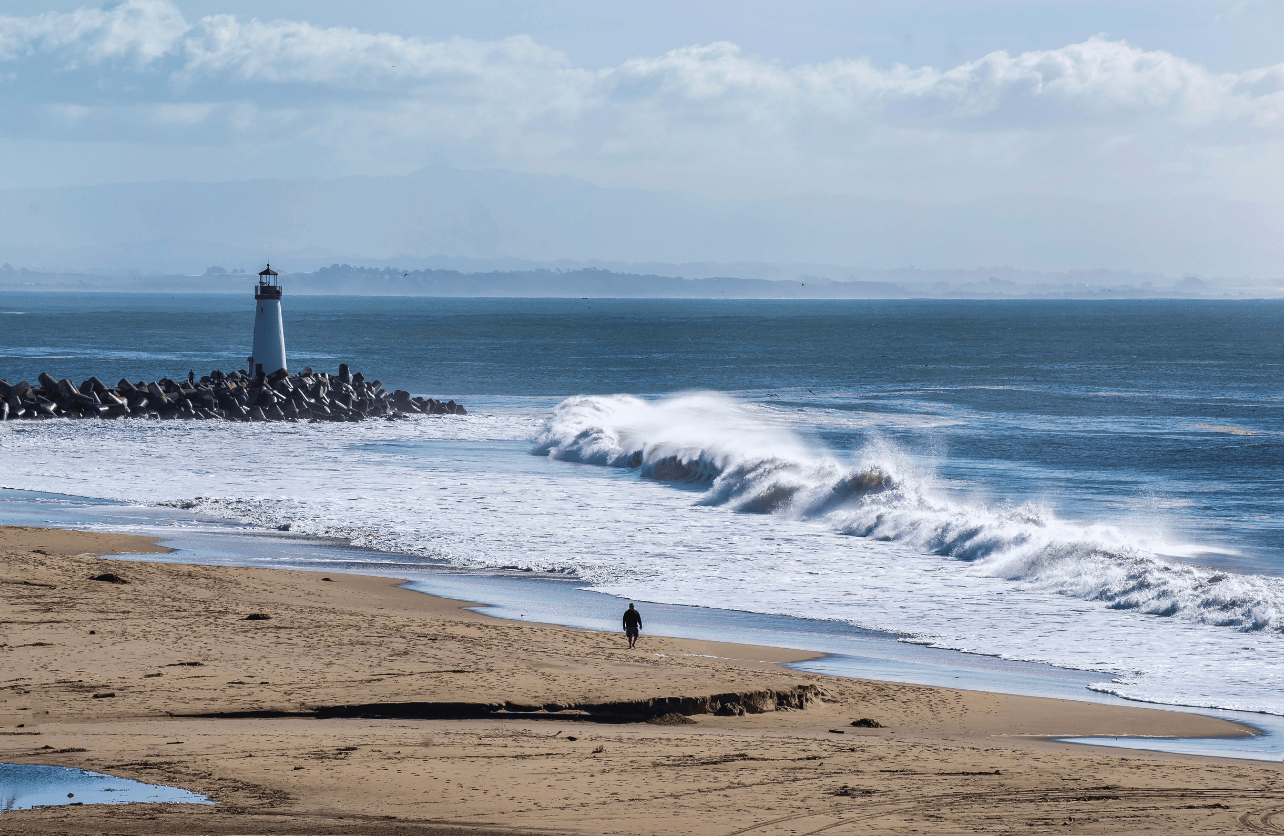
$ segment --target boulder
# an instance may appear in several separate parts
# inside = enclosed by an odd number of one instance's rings
[[[77,386],[68,379],[57,380],[42,371],[35,388],[25,380],[13,385],[0,378],[0,421],[21,418],[117,418],[131,416],[161,419],[296,420],[360,421],[372,417],[401,417],[405,414],[468,414],[461,404],[414,396],[405,390],[385,391],[379,380],[367,381],[362,372],[353,373],[345,362],[335,376],[305,368],[302,374],[291,375],[284,369],[265,375],[249,376],[243,369],[227,373],[216,369],[196,383],[194,371],[177,381],[164,376],[155,382],[121,380],[112,388],[93,375]]]
[[[169,404],[169,397],[161,388],[158,384],[153,382],[145,384],[145,389],[148,395],[148,399],[151,405],[159,409]]]

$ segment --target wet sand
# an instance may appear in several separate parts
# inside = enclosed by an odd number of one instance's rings
[[[1200,715],[820,676],[778,666],[804,656],[795,651],[645,636],[632,652],[621,635],[502,621],[466,611],[463,604],[404,590],[387,578],[112,560],[96,554],[162,551],[140,537],[56,530],[0,527],[0,761],[76,766],[201,792],[220,802],[216,806],[148,805],[65,807],[0,814],[0,833],[609,833],[636,834],[1079,833],[1269,832],[1284,827],[1284,788],[1279,765],[1092,748],[1049,741],[1046,736],[1238,734],[1241,727]],[[662,711],[660,700],[682,697],[686,706],[741,706],[748,713],[641,721]],[[595,722],[572,711],[523,713],[547,706],[584,708],[632,722]],[[818,694],[802,708],[754,712],[796,694]],[[318,719],[315,711],[357,706],[346,718]],[[425,711],[461,719],[408,719]],[[875,719],[883,728],[852,727],[861,718]],[[111,572],[127,583],[90,579]]]

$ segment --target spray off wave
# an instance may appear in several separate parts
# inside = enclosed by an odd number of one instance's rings
[[[1070,522],[1035,504],[986,504],[961,500],[938,487],[930,468],[891,444],[875,440],[850,458],[842,458],[788,428],[783,421],[717,394],[688,394],[652,402],[628,395],[574,397],[561,402],[542,431],[532,452],[560,460],[635,469],[645,478],[704,487],[699,503],[737,511],[822,521],[841,533],[900,544],[922,553],[951,558],[967,566],[968,571],[1019,583],[1025,588],[1097,602],[1109,608],[1256,633],[1284,632],[1284,580],[1262,576],[1225,573],[1164,558],[1190,547],[1166,543],[1161,536],[1107,524]]]

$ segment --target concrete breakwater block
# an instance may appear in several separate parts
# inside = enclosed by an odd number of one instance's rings
[[[270,375],[251,376],[239,370],[228,373],[216,370],[196,381],[193,374],[186,379],[131,382],[123,379],[113,387],[92,376],[78,386],[68,379],[57,379],[42,371],[35,386],[24,380],[12,385],[0,378],[0,420],[83,419],[89,418],[214,419],[245,421],[357,421],[373,418],[395,419],[412,414],[436,416],[468,414],[465,408],[454,401],[412,396],[404,390],[386,391],[378,380],[368,381],[360,372],[353,374],[344,363],[336,376],[306,368],[299,375],[280,370]]]

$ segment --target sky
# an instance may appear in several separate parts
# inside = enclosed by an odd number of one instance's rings
[[[0,18],[0,187],[76,186],[120,182],[388,175],[439,165],[572,175],[602,186],[684,191],[716,199],[763,199],[820,193],[942,204],[1001,195],[1043,195],[1111,201],[1202,195],[1278,204],[1284,183],[1284,0],[1123,0],[1109,4],[1055,0],[906,0],[898,3],[800,2],[471,2],[235,0],[137,0],[93,6],[59,0],[5,0]]]

